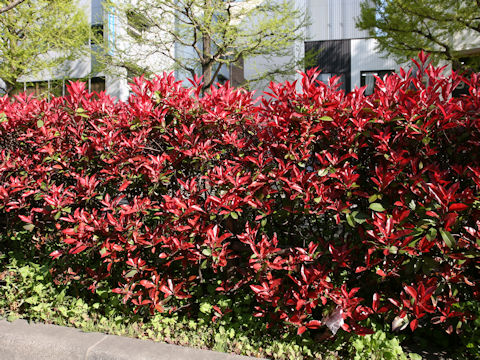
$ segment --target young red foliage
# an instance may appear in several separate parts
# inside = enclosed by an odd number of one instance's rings
[[[82,83],[70,83],[67,96],[43,101],[26,95],[0,98],[0,213],[2,234],[34,232],[21,246],[30,249],[34,240],[38,254],[58,259],[57,273],[71,268],[94,291],[99,280],[112,280],[125,302],[154,311],[175,310],[180,302],[199,301],[192,296],[203,282],[218,283],[217,290],[232,295],[250,290],[257,298],[251,309],[255,316],[266,316],[269,322],[282,321],[298,327],[298,333],[325,326],[321,319],[330,310],[340,311],[344,330],[366,334],[365,321],[369,316],[408,317],[412,331],[426,318],[448,329],[458,321],[469,321],[468,315],[452,310],[452,305],[479,296],[479,279],[475,274],[480,252],[479,194],[480,190],[480,79],[476,74],[467,80],[455,74],[445,75],[422,58],[417,73],[403,71],[378,80],[373,96],[365,96],[363,87],[347,94],[336,89],[335,80],[328,85],[315,80],[319,74],[313,70],[304,75],[299,83],[271,84],[269,91],[257,103],[252,93],[226,85],[217,87],[201,96],[198,78],[186,89],[169,74],[151,80],[135,79],[128,102],[116,102],[104,94],[89,94]],[[454,87],[463,82],[470,88],[468,96],[452,97]],[[224,313],[218,307],[217,318]]]

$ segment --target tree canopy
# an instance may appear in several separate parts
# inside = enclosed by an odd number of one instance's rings
[[[480,34],[480,0],[369,0],[362,3],[360,16],[357,20],[357,27],[368,31],[370,35],[378,40],[379,49],[402,60],[407,60],[416,55],[422,50],[432,54],[434,60],[441,60],[456,61],[466,53],[462,51],[462,43],[470,43],[472,38],[477,38]]]
[[[0,47],[0,78],[4,83],[2,91],[8,93],[15,89],[17,81],[20,77],[27,75],[34,75],[42,71],[52,69],[62,64],[66,61],[77,57],[89,50],[89,41],[91,36],[90,26],[83,10],[78,8],[75,0],[34,0],[36,1],[10,2],[4,2],[6,7],[14,6],[0,14],[0,32],[1,36]]]
[[[13,1],[9,3],[3,4],[3,2],[0,2],[0,14],[10,10],[12,9],[21,3],[25,1],[26,0],[13,0]]]
[[[107,2],[106,9],[114,9],[116,14],[123,17],[128,29],[121,40],[131,45],[122,49],[122,41],[117,41],[118,46],[110,54],[106,62],[126,68],[135,75],[152,73],[152,66],[142,60],[151,55],[165,59],[166,70],[180,70],[192,77],[199,74],[204,76],[205,88],[210,86],[218,77],[223,67],[236,64],[240,61],[257,56],[280,57],[291,57],[294,41],[301,38],[300,30],[305,24],[305,15],[297,9],[292,1],[288,0],[170,0],[125,0],[120,2],[114,1]],[[272,73],[292,71],[295,67],[291,61],[287,66],[283,65],[281,69],[269,70]]]

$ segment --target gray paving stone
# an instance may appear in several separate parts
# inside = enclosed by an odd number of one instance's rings
[[[242,356],[234,355],[211,351],[173,345],[145,340],[119,337],[120,336],[109,336],[89,351],[87,360],[129,360],[133,359],[138,360],[247,360],[252,358]]]
[[[44,324],[30,324],[24,320],[20,320],[10,323],[4,320],[0,320],[0,360],[21,360],[25,359],[32,360],[84,360],[88,349],[106,336],[98,333],[84,333],[76,329]]]
[[[96,333],[84,333],[77,329],[52,325],[38,324],[31,324],[23,320],[18,320],[11,323],[0,319],[0,360],[143,360],[252,360],[253,358],[216,352],[173,345],[146,340],[142,340]]]

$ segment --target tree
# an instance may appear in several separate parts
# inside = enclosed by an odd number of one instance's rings
[[[480,0],[369,0],[363,2],[361,8],[361,14],[357,20],[357,27],[363,30],[367,30],[371,36],[377,39],[379,49],[402,60],[407,60],[415,56],[422,50],[432,54],[433,59],[437,61],[441,59],[456,62],[466,53],[460,51],[461,43],[476,38],[480,35]]]
[[[302,39],[300,29],[306,24],[305,15],[289,0],[126,0],[107,3],[106,9],[123,15],[128,29],[123,40],[123,44],[131,44],[126,48],[121,48],[122,41],[117,42],[118,45],[107,59],[107,63],[127,68],[134,75],[153,73],[152,65],[141,61],[149,56],[163,59],[167,70],[180,69],[192,77],[201,73],[206,89],[216,80],[223,67],[237,64],[244,59],[260,56],[281,57],[291,57],[293,44],[297,40]],[[295,68],[294,62],[290,62],[287,66],[272,71],[275,73],[287,73]]]
[[[20,2],[15,1],[6,6],[16,5],[0,14],[0,32],[1,36],[0,49],[0,78],[4,83],[3,92],[10,93],[17,85],[17,81],[20,77],[28,75],[35,75],[42,71],[54,69],[69,60],[77,57],[89,51],[89,40],[91,36],[90,26],[83,11],[76,6],[75,0],[37,0]]]
[[[0,14],[10,10],[12,9],[21,3],[25,1],[26,0],[15,0],[10,3],[8,3],[4,5],[0,8]]]

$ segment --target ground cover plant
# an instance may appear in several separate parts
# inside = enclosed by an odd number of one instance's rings
[[[89,94],[82,83],[70,83],[68,96],[47,101],[24,96],[0,98],[0,202],[1,252],[20,254],[39,263],[54,262],[50,269],[55,284],[69,284],[80,293],[114,292],[140,318],[176,313],[193,317],[207,313],[212,322],[261,323],[271,331],[295,331],[298,338],[311,337],[324,342],[350,334],[367,335],[357,347],[359,353],[373,344],[392,341],[379,332],[401,331],[413,340],[416,334],[433,335],[445,343],[460,344],[457,350],[471,357],[479,354],[478,324],[480,229],[480,93],[480,79],[476,73],[466,79],[430,66],[422,53],[415,74],[408,70],[378,80],[373,96],[365,96],[360,88],[347,94],[336,89],[336,78],[326,85],[317,81],[314,70],[303,76],[299,91],[295,83],[273,84],[258,104],[251,93],[223,85],[200,96],[202,85],[198,78],[186,89],[169,74],[151,80],[135,79],[129,101],[116,103],[104,94]],[[453,98],[452,91],[462,82],[470,89],[467,95]]]

